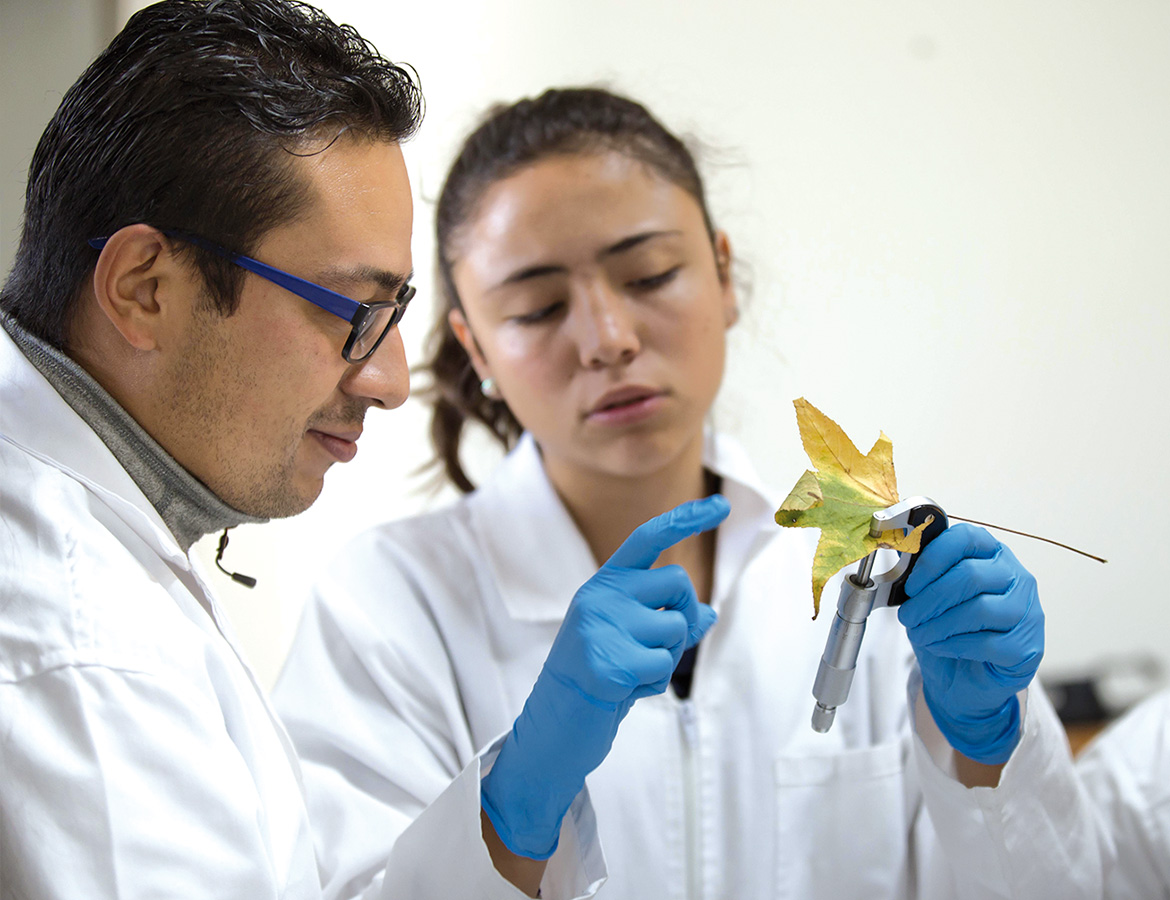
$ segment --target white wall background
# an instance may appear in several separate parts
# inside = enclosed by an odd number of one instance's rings
[[[113,34],[117,12],[113,0],[0,0],[0,122],[4,123],[0,133],[0,279],[8,273],[18,240],[27,168],[36,142],[65,92],[92,58]]]
[[[1110,558],[1106,567],[1041,543],[1010,537],[1011,547],[1040,580],[1048,624],[1047,676],[1083,671],[1110,657],[1150,654],[1170,669],[1170,602],[1164,594],[1164,520],[1169,510],[1170,327],[1170,3],[1160,0],[991,0],[983,2],[754,0],[590,0],[430,0],[426,3],[320,0],[333,18],[354,24],[388,56],[416,66],[427,98],[427,122],[406,151],[416,195],[415,265],[420,293],[402,329],[413,360],[431,321],[432,203],[455,145],[487,104],[562,84],[603,83],[642,99],[671,127],[702,139],[714,213],[730,234],[751,285],[716,421],[742,437],[766,478],[786,490],[806,467],[789,400],[804,395],[837,420],[864,450],[883,428],[892,438],[902,494],[929,493],[950,512],[1050,536]],[[406,475],[428,456],[425,412],[412,400],[403,411],[371,416],[357,460],[331,474],[319,504],[297,519],[237,530],[227,563],[261,579],[252,594],[221,580],[240,633],[264,678],[274,677],[292,632],[305,583],[353,533],[380,519],[405,515],[435,503]],[[30,91],[16,75],[4,93]]]

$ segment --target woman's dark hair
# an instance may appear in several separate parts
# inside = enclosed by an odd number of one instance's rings
[[[452,277],[455,251],[463,228],[471,221],[483,196],[492,185],[549,156],[614,151],[638,161],[696,198],[709,234],[714,235],[701,177],[689,148],[638,103],[600,88],[551,89],[540,96],[490,108],[484,121],[467,137],[447,176],[439,197],[436,218],[437,278],[443,302],[427,344],[427,359],[419,370],[430,375],[429,383],[418,393],[432,404],[431,438],[436,457],[431,461],[460,491],[469,492],[475,488],[460,462],[459,451],[465,423],[472,419],[484,424],[506,449],[512,447],[523,428],[503,401],[486,398],[467,354],[448,325],[447,312],[463,307]]]
[[[64,348],[76,298],[98,255],[86,242],[138,222],[200,234],[241,253],[249,253],[270,229],[293,219],[309,204],[307,184],[290,164],[297,153],[313,152],[309,141],[327,143],[345,131],[371,140],[400,141],[414,133],[422,117],[422,96],[413,72],[388,62],[350,26],[338,26],[317,9],[294,0],[166,0],[136,13],[65,95],[36,148],[29,170],[22,235],[14,266],[0,294],[0,308],[42,339]],[[183,244],[181,252],[191,253],[217,309],[225,316],[235,311],[242,271],[215,254]]]

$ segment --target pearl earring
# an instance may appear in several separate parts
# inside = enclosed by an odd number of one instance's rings
[[[489,376],[481,381],[480,386],[482,394],[489,400],[500,400],[501,396],[495,382],[494,378]]]

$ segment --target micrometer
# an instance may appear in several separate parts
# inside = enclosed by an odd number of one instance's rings
[[[826,733],[833,723],[837,707],[844,703],[848,697],[868,616],[875,607],[895,607],[906,601],[905,583],[919,555],[899,551],[897,560],[888,571],[873,574],[877,551],[860,560],[857,571],[844,578],[836,611],[812,690],[816,703],[812,716],[812,727],[816,732]],[[870,534],[872,538],[891,530],[909,530],[926,523],[921,539],[922,549],[949,526],[946,514],[933,500],[925,497],[914,497],[873,513],[870,523]]]

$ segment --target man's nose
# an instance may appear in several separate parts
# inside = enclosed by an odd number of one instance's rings
[[[574,314],[581,364],[587,368],[600,368],[627,363],[637,356],[641,349],[636,316],[630,301],[605,280],[601,279],[593,283],[583,292]]]
[[[351,365],[342,380],[342,389],[347,394],[372,401],[372,405],[387,409],[393,409],[403,404],[409,395],[409,370],[399,329],[396,325],[386,335],[374,353],[364,361]]]

